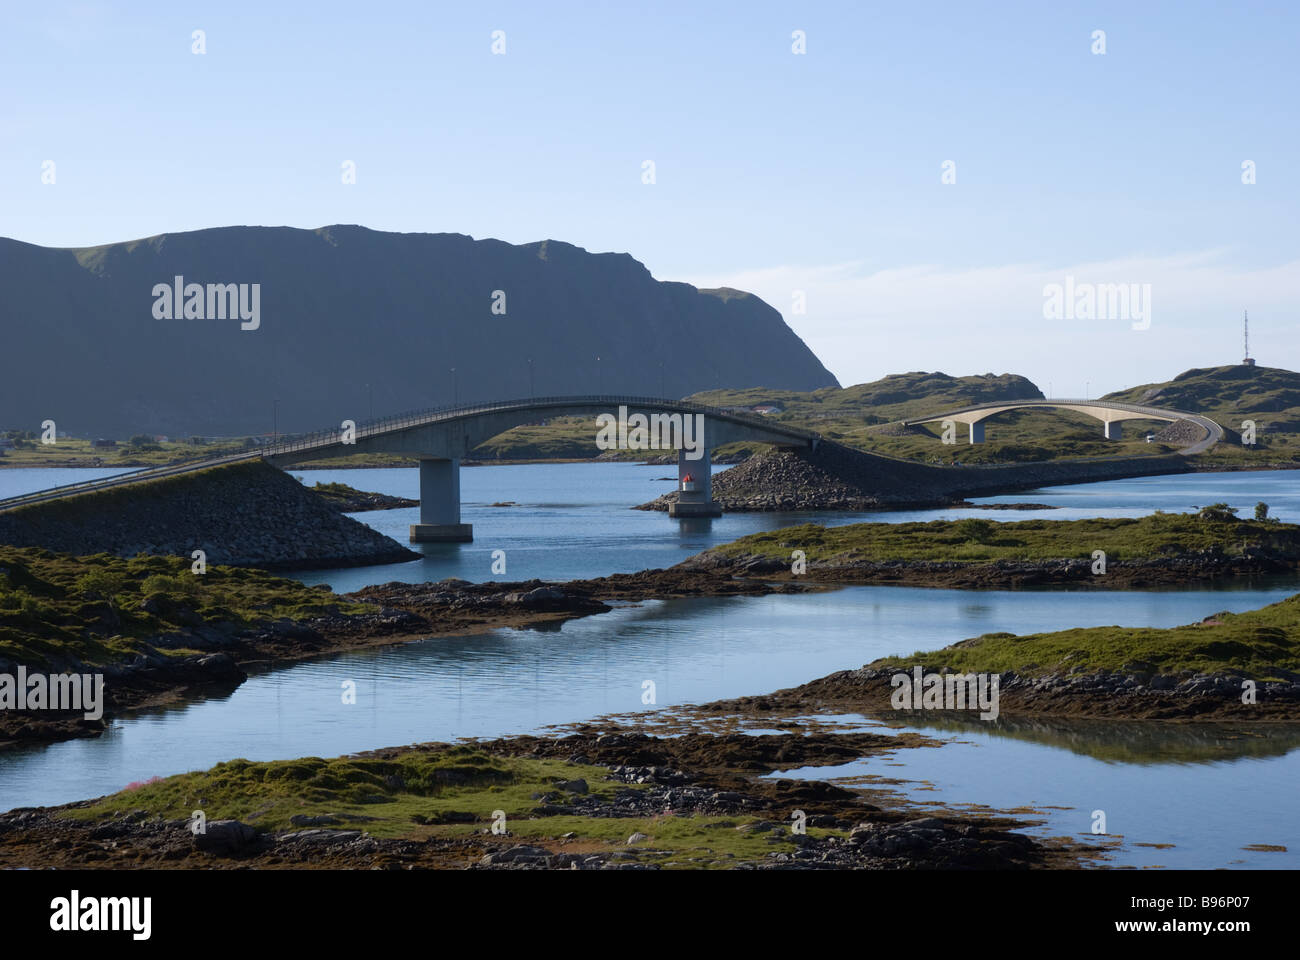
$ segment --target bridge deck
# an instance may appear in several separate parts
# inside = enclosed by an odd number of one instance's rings
[[[1178,451],[1179,455],[1188,456],[1203,452],[1224,438],[1223,428],[1210,418],[1186,411],[1113,401],[1097,400],[1029,398],[1021,400],[992,402],[968,406],[921,418],[909,418],[900,422],[905,426],[937,422],[985,412],[990,416],[1011,410],[1040,408],[1053,409],[1068,409],[1086,413],[1104,420],[1096,411],[1123,412],[1134,415],[1125,419],[1139,419],[1146,418],[1171,422],[1187,420],[1202,428],[1206,435],[1202,439]],[[979,421],[961,420],[967,424]]]
[[[431,408],[363,422],[356,427],[356,440],[389,436],[422,427],[470,419],[481,415],[508,412],[544,413],[549,410],[588,406],[614,410],[621,406],[668,413],[701,414],[722,422],[739,425],[802,446],[816,446],[823,438],[814,431],[783,424],[757,414],[740,413],[690,401],[626,395],[589,395],[533,398]],[[199,459],[138,470],[108,478],[63,485],[0,500],[0,511],[125,485],[146,482],[255,459],[272,461],[283,456],[303,460],[303,454],[318,452],[325,456],[350,450],[341,442],[340,429],[336,427],[267,444],[245,453]],[[1133,404],[1096,401],[1030,399],[974,405],[937,415],[903,420],[904,425],[935,422],[962,414],[1038,407],[1085,406],[1151,415],[1153,419],[1189,420],[1202,427],[1207,436],[1177,452],[1185,456],[1203,452],[1224,437],[1223,428],[1208,418],[1192,413]],[[894,460],[901,458],[872,454]]]
[[[673,414],[701,414],[715,420],[747,427],[797,445],[814,445],[822,439],[816,432],[774,422],[758,414],[744,414],[690,401],[626,395],[589,395],[545,397],[430,408],[367,421],[358,425],[355,434],[357,440],[389,436],[425,426],[450,423],[488,414],[519,412],[544,414],[548,410],[588,406],[617,411],[620,406]],[[268,444],[245,453],[199,459],[139,470],[112,477],[63,485],[0,500],[0,511],[64,497],[164,478],[254,459],[270,460],[291,456],[302,460],[302,454],[318,451],[323,455],[349,451],[341,441],[341,428],[334,427]]]

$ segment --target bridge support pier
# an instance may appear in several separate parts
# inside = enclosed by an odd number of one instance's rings
[[[459,459],[421,459],[419,467],[420,475],[420,523],[410,525],[409,541],[413,543],[428,542],[472,542],[472,525],[460,523]]]
[[[983,422],[973,422],[969,424],[969,444],[979,444],[985,442],[985,431]]]
[[[711,499],[711,453],[706,447],[701,458],[689,461],[683,448],[678,450],[678,499],[669,505],[669,516],[685,518],[696,517],[716,517],[722,515],[721,507]]]
[[[1119,440],[1122,436],[1122,422],[1118,421],[1106,421],[1104,424],[1104,435],[1107,440]]]

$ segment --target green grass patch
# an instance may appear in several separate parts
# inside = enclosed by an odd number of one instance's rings
[[[173,776],[108,796],[89,807],[68,812],[71,817],[94,820],[110,818],[134,809],[171,819],[187,819],[195,809],[202,809],[209,820],[237,819],[265,829],[289,829],[294,815],[375,818],[361,821],[369,832],[384,836],[404,836],[447,814],[469,813],[489,823],[495,810],[504,810],[508,819],[523,817],[540,803],[531,794],[553,790],[556,780],[588,777],[592,793],[612,794],[617,784],[598,782],[605,772],[602,768],[571,765],[558,760],[493,757],[468,745],[439,752],[411,751],[390,759],[367,757],[314,758],[255,763],[240,759],[219,764],[209,770]]]
[[[1015,672],[1027,676],[1108,670],[1112,672],[1193,673],[1233,672],[1256,680],[1285,679],[1278,671],[1300,672],[1300,594],[1260,609],[1237,614],[1222,612],[1198,623],[1171,628],[1136,628],[1109,626],[1022,635],[1003,633],[989,634],[935,651],[918,652],[909,657],[888,657],[871,664],[876,668],[909,668],[918,664],[933,669],[948,666],[960,672]]]
[[[1097,518],[1068,521],[1036,520],[996,522],[975,516],[958,520],[903,523],[866,523],[827,527],[810,523],[746,536],[711,551],[726,556],[759,555],[787,561],[794,550],[803,550],[809,562],[834,566],[862,562],[916,561],[949,561],[981,563],[999,560],[1037,560],[1090,557],[1095,550],[1105,551],[1109,562],[1151,560],[1218,550],[1226,556],[1237,556],[1247,549],[1264,549],[1275,555],[1300,558],[1300,526],[1269,520],[1239,519],[1208,508],[1197,514],[1156,513],[1142,518]]]
[[[75,660],[88,666],[119,662],[146,648],[160,634],[178,631],[204,623],[227,623],[241,629],[265,621],[374,611],[371,605],[343,602],[325,585],[312,587],[258,570],[211,565],[203,575],[193,574],[189,558],[144,555],[126,560],[105,554],[76,557],[40,549],[0,546],[0,656],[35,667]],[[193,651],[175,648],[161,650],[165,655],[182,656]]]
[[[646,786],[605,780],[605,768],[571,764],[555,759],[492,756],[471,744],[435,751],[405,751],[389,758],[367,757],[314,758],[258,763],[235,759],[208,769],[135,785],[84,807],[64,812],[68,818],[97,822],[141,810],[151,817],[186,819],[201,809],[208,820],[236,819],[268,831],[291,830],[293,816],[336,818],[339,828],[361,829],[380,837],[466,836],[485,829],[499,809],[505,813],[510,839],[520,842],[550,840],[574,832],[579,842],[625,850],[628,837],[639,831],[651,838],[637,846],[664,850],[663,861],[692,857],[758,859],[773,850],[790,849],[790,840],[769,843],[766,833],[749,834],[734,828],[757,818],[664,815],[645,817],[534,816],[543,801],[535,797],[556,791],[557,781],[585,778],[591,795],[609,801],[621,790],[645,790]],[[833,832],[810,829],[816,835]]]
[[[43,444],[37,436],[19,439],[19,446],[0,450],[0,467],[58,466],[116,468],[163,465],[203,458],[246,452],[256,444],[251,438],[224,438],[198,442],[183,440],[132,444],[120,439],[115,447],[94,447],[92,439],[59,436],[53,444]],[[26,435],[29,431],[5,430],[1,434]]]

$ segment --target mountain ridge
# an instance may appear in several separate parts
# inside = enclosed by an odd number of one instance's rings
[[[123,436],[132,433],[239,435],[317,429],[333,423],[382,415],[441,404],[551,394],[630,393],[681,396],[706,388],[774,381],[800,390],[839,384],[775,310],[753,294],[700,290],[685,283],[658,280],[629,253],[598,253],[552,238],[519,245],[453,233],[395,233],[336,223],[309,230],[290,227],[216,227],[86,247],[48,248],[0,237],[0,323],[10,355],[32,360],[11,365],[0,385],[0,428],[35,426],[54,418],[61,432]],[[172,284],[177,275],[187,283],[261,285],[258,328],[241,330],[238,320],[184,319],[156,319],[154,287]]]

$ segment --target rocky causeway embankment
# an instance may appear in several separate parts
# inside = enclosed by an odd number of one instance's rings
[[[207,563],[275,569],[304,569],[402,562],[421,556],[366,525],[343,514],[290,475],[261,461],[248,461],[146,482],[109,488],[20,507],[0,513],[0,543],[38,547],[78,556],[101,552],[124,557],[146,554],[190,557],[195,550],[204,550]]]
[[[967,497],[989,496],[1048,485],[1089,482],[1150,475],[1189,472],[1193,467],[1177,455],[1092,461],[1069,460],[986,466],[941,467],[878,456],[823,439],[816,450],[777,450],[750,459],[713,477],[712,496],[724,511],[739,512],[814,510],[862,511],[951,505]],[[637,508],[666,511],[678,495],[674,491]]]

